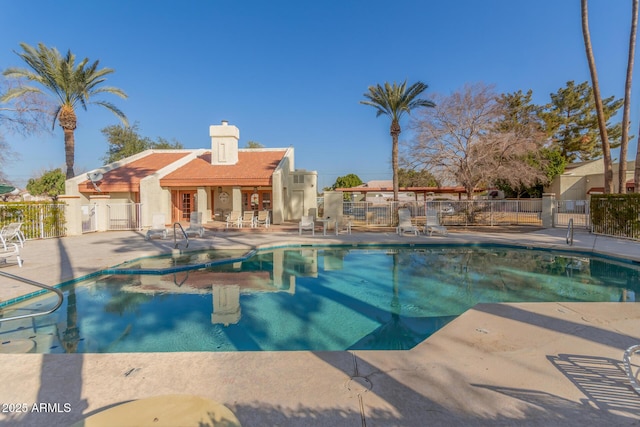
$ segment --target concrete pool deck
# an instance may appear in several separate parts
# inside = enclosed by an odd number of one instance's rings
[[[243,426],[327,426],[510,425],[640,425],[640,398],[629,385],[621,363],[623,350],[640,342],[640,303],[520,303],[516,304],[479,304],[409,351],[279,352],[206,353],[39,354],[0,354],[0,404],[25,404],[0,409],[0,425],[69,425],[106,408],[129,401],[167,394],[187,394],[201,396],[221,403],[231,409]],[[170,252],[174,239],[146,241],[139,232],[108,232],[56,239],[27,242],[23,250],[24,267],[8,266],[1,270],[52,285],[136,258]],[[314,236],[288,231],[261,233],[207,231],[204,238],[191,240],[189,249],[248,248],[289,243],[501,243],[567,250],[564,229],[539,230],[519,233],[451,229],[448,236],[398,236],[391,232],[355,232],[351,235]],[[619,256],[640,261],[640,242],[608,238],[576,230],[573,250]],[[30,287],[0,278],[0,303],[31,292]]]

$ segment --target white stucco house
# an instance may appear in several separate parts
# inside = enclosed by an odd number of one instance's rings
[[[564,173],[556,177],[549,186],[545,187],[544,191],[547,193],[554,193],[557,200],[586,200],[590,194],[604,193],[604,163],[603,159],[599,159],[591,161],[569,164],[565,169]],[[633,182],[635,165],[635,161],[628,161],[625,181],[626,185],[626,192],[634,192],[634,186]],[[613,166],[614,186],[614,191],[618,192],[618,174],[619,166],[616,162]]]
[[[210,126],[209,133],[211,141],[210,148],[171,150],[148,150],[67,180],[65,200],[84,206],[93,202],[111,206],[124,203],[139,204],[139,224],[143,227],[150,226],[153,213],[163,213],[170,222],[189,221],[191,211],[202,212],[203,222],[223,220],[230,211],[267,210],[271,212],[271,222],[275,224],[298,219],[316,211],[317,171],[295,170],[294,147],[276,148],[244,149],[238,147],[240,135],[238,128],[224,121],[219,125]],[[99,177],[93,183],[88,176]]]

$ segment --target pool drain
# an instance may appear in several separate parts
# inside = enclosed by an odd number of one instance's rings
[[[349,391],[356,394],[363,394],[367,392],[372,389],[372,384],[367,378],[359,376],[354,376],[347,382],[346,386]]]

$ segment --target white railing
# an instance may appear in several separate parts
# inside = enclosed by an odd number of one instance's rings
[[[117,204],[113,204],[108,204],[108,230],[141,230],[141,203],[121,203]]]
[[[97,221],[98,219],[97,206],[94,202],[94,204],[84,205],[81,206],[82,226],[82,233],[88,233],[97,231]]]
[[[541,219],[542,205],[541,199],[520,199],[516,200],[475,200],[453,201],[449,202],[439,201],[435,208],[441,215],[441,222],[445,225],[487,225],[491,226],[502,225],[534,225],[539,226],[543,223]],[[427,202],[427,208],[434,209],[433,202]]]
[[[425,210],[436,210],[440,215],[441,224],[446,225],[531,225],[541,226],[542,199],[520,199],[518,200],[453,200],[445,201],[389,202],[379,203],[363,202],[344,202],[342,214],[351,216],[353,225],[378,226],[395,226],[397,222],[397,209],[404,206],[410,210],[413,221],[419,225],[425,224]]]
[[[60,237],[65,236],[65,212],[66,204],[54,202],[36,203],[11,203],[0,204],[0,227],[12,222],[22,222],[21,230],[27,239],[40,239]]]
[[[573,221],[574,227],[590,228],[590,219],[589,202],[586,200],[554,200],[553,214],[554,216],[553,222],[556,227],[567,227],[571,218]]]
[[[397,214],[398,202],[386,202],[382,203],[364,202],[344,202],[343,207],[343,214],[351,217],[353,225],[362,225],[371,227],[380,226],[391,226],[397,223]]]

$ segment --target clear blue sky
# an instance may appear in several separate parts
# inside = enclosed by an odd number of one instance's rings
[[[331,185],[338,176],[355,173],[365,180],[391,178],[389,122],[385,117],[375,118],[375,109],[359,104],[369,85],[391,81],[422,81],[430,85],[425,97],[434,92],[448,94],[467,83],[482,82],[494,85],[502,93],[533,89],[535,103],[543,103],[569,80],[589,81],[580,23],[579,0],[490,0],[300,1],[149,1],[23,0],[3,2],[0,17],[0,69],[24,65],[14,52],[22,41],[35,46],[39,41],[64,53],[70,48],[79,58],[99,59],[102,66],[116,69],[106,83],[123,89],[130,97],[126,101],[110,95],[100,98],[117,104],[132,122],[139,122],[141,136],[179,140],[188,148],[210,147],[208,127],[225,119],[240,128],[240,147],[252,139],[268,147],[295,147],[296,167],[318,171],[320,188]],[[630,1],[590,0],[591,31],[603,96],[623,97],[630,21]],[[58,125],[53,134],[26,139],[8,134],[8,142],[21,157],[6,168],[7,175],[20,186],[43,170],[64,166],[63,135]],[[76,135],[76,173],[99,167],[108,145],[100,130],[119,121],[110,112],[98,106],[89,106],[88,112],[79,111]],[[640,79],[637,71],[632,98],[632,134],[638,134]],[[629,158],[635,158],[636,139],[630,143]],[[411,136],[405,131],[400,140]]]

